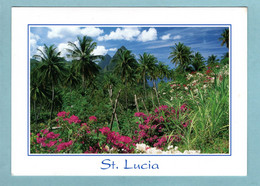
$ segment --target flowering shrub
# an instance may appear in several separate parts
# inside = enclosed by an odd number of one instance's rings
[[[83,122],[76,116],[64,111],[58,113],[56,118],[57,126],[47,129],[43,129],[36,135],[31,135],[31,150],[35,153],[114,153],[134,153],[136,148],[136,143],[144,143],[150,146],[160,149],[166,148],[170,144],[174,142],[178,142],[181,140],[182,130],[188,127],[189,122],[187,121],[188,107],[184,104],[180,108],[175,109],[166,105],[162,105],[154,110],[152,114],[147,115],[142,112],[135,113],[134,116],[140,118],[138,129],[132,137],[122,135],[118,132],[112,131],[107,126],[97,127],[98,119],[94,116],[90,116],[88,122]]]
[[[167,105],[163,105],[155,109],[153,114],[147,115],[143,113],[135,113],[135,117],[139,117],[143,120],[139,123],[139,130],[136,131],[137,136],[134,136],[135,143],[144,143],[150,146],[156,147],[160,149],[165,148],[171,143],[175,142],[180,142],[183,132],[190,122],[188,119],[188,109],[186,104],[183,104],[180,108],[176,109],[172,107],[168,107]]]
[[[134,152],[134,148],[133,148],[135,145],[130,137],[126,136],[123,136],[118,133],[119,132],[111,131],[108,127],[104,127],[98,130],[106,137],[105,142],[106,143],[108,147],[104,149],[103,150],[107,152],[125,153],[130,153]]]
[[[36,136],[32,135],[31,138],[31,148],[32,152],[39,153],[67,153],[71,152],[80,153],[85,152],[88,146],[93,145],[94,147],[98,140],[93,140],[93,135],[97,135],[94,130],[94,134],[89,130],[91,130],[90,126],[86,123],[81,123],[81,120],[77,116],[73,115],[70,116],[69,112],[62,111],[57,114],[57,120],[56,118],[57,125],[54,127],[48,129],[44,129],[39,133]],[[88,123],[92,123],[97,121],[97,117],[91,116]]]

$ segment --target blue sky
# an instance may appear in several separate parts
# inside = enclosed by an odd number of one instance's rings
[[[139,58],[139,54],[143,54],[145,52],[153,54],[158,60],[163,62],[173,68],[173,66],[168,58],[171,51],[171,47],[175,46],[175,43],[181,42],[190,47],[192,51],[201,53],[206,60],[211,54],[218,55],[218,59],[229,50],[224,46],[220,46],[221,43],[218,39],[225,28],[226,27],[132,27],[93,27],[85,26],[87,27],[71,26],[48,26],[42,27],[36,26],[38,27],[30,27],[30,57],[37,53],[37,48],[41,49],[44,44],[48,46],[54,44],[61,53],[61,55],[65,56],[68,41],[77,43],[77,36],[81,36],[86,35],[91,37],[98,44],[93,54],[103,55],[108,54],[113,56],[117,49],[124,46],[135,54],[137,59]]]

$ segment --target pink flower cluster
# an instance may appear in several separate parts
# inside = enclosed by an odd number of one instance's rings
[[[81,122],[81,120],[79,120],[79,118],[77,116],[73,115],[69,118],[66,118],[62,120],[67,121],[70,123],[68,124],[75,123],[76,124]]]
[[[41,132],[42,134],[39,133],[37,134],[38,138],[36,140],[39,145],[40,143],[42,147],[49,147],[49,148],[54,146],[56,150],[54,151],[59,152],[67,148],[71,145],[72,145],[72,141],[61,143],[62,141],[62,139],[61,138],[57,140],[57,139],[60,135],[59,133],[57,134],[53,133],[55,132],[49,132],[46,128],[45,130],[41,130]],[[56,140],[52,141],[51,139],[56,139]],[[57,144],[58,143],[59,143],[61,144]]]
[[[65,142],[61,143],[58,145],[57,144],[57,148],[56,151],[59,152],[62,150],[63,150],[69,147],[73,144],[73,142],[71,139],[69,142]]]
[[[51,139],[55,139],[59,137],[60,135],[61,134],[56,134],[52,132],[49,132],[46,128],[45,130],[41,130],[41,132],[42,134],[39,133],[37,134],[38,138],[37,136],[36,140],[39,145],[40,143],[42,147],[50,147],[54,146],[57,142],[57,140],[52,141]]]
[[[133,137],[134,142],[137,143],[145,143],[150,146],[155,146],[153,147],[161,148],[165,146],[167,142],[176,141],[174,142],[178,142],[182,139],[179,136],[183,135],[179,133],[174,134],[174,136],[168,137],[170,136],[165,136],[165,132],[167,132],[169,128],[173,131],[178,128],[176,125],[179,125],[179,127],[187,128],[190,122],[185,117],[180,118],[180,114],[183,115],[187,114],[188,109],[186,104],[182,104],[180,108],[176,110],[172,107],[168,107],[167,105],[162,105],[154,110],[154,114],[145,115],[144,113],[140,113],[140,112],[135,113],[135,116],[144,119],[140,122],[142,123],[136,122],[140,125],[138,126],[139,130],[135,132],[136,136]]]
[[[89,119],[89,121],[97,121],[97,118],[94,116],[90,116]]]
[[[63,112],[60,112],[56,115],[59,117],[63,117],[63,118],[69,115],[71,113],[69,112],[61,111]]]
[[[68,121],[69,123],[70,124],[75,123],[76,124],[81,122],[77,116],[73,115],[68,118],[67,117],[69,116],[70,112],[69,112],[61,111],[63,112],[59,112],[57,115],[58,117],[62,117],[63,119],[63,121]],[[59,120],[60,119],[55,120],[58,122]]]
[[[107,137],[106,139],[106,143],[109,145],[115,150],[117,149],[118,150],[122,153],[130,153],[134,151],[134,149],[130,146],[134,146],[136,145],[131,142],[133,141],[130,137],[126,136],[123,136],[118,133],[119,132],[111,131],[109,127],[104,127],[98,130]]]

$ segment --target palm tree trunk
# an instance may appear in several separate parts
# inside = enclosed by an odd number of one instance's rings
[[[147,113],[147,116],[149,114],[148,110],[143,99],[144,98],[141,98],[143,105]]]
[[[35,121],[36,119],[36,101],[34,99],[33,103],[34,107],[33,105],[34,109],[35,115]]]
[[[153,92],[151,92],[151,95],[153,107],[154,109],[155,107],[153,96]]]
[[[138,112],[139,112],[139,108],[136,94],[134,95],[135,99],[135,103],[137,111]]]
[[[40,108],[38,109],[37,114],[36,121],[38,121],[38,119],[40,116],[40,115],[42,108],[42,104],[40,102]]]
[[[110,129],[111,131],[113,127],[113,123],[115,116],[116,110],[118,102],[118,99],[120,95],[121,89],[120,89],[115,100],[115,102],[112,115],[110,123]]]
[[[128,109],[128,98],[127,85],[127,80],[125,83],[126,90],[125,94],[126,92],[126,99],[125,97],[126,107],[126,112]]]
[[[52,81],[52,99],[51,106],[50,117],[50,121],[52,118],[53,111],[54,97],[54,84]]]
[[[144,73],[143,80],[143,84],[145,99],[147,97],[146,94],[146,85],[145,87],[146,84],[145,75]]]
[[[72,102],[71,104],[72,100],[72,88],[70,88],[70,105],[72,105]]]
[[[159,106],[160,106],[160,103],[158,94],[155,82],[153,79],[153,84],[156,95]]]
[[[109,94],[109,97],[112,108],[114,107],[112,99],[112,94],[113,90],[112,92],[112,86],[110,85],[108,90]],[[116,111],[115,114],[115,118],[117,123],[117,127],[120,132],[120,125],[117,115]]]
[[[82,86],[85,93],[85,78],[84,73],[83,71],[82,78]]]

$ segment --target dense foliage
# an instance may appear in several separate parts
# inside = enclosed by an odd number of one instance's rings
[[[208,57],[207,62],[199,52],[194,52],[183,43],[179,43],[172,47],[168,58],[176,65],[176,69],[171,69],[162,62],[158,61],[154,55],[148,53],[140,54],[138,58],[123,46],[117,51],[113,57],[107,56],[93,56],[93,51],[97,44],[90,38],[85,36],[82,38],[78,37],[79,45],[69,42],[68,56],[72,61],[67,61],[61,57],[54,45],[49,47],[45,45],[31,61],[30,87],[31,109],[31,122],[30,127],[31,131],[30,146],[31,153],[138,153],[136,146],[144,143],[148,148],[153,147],[166,151],[169,146],[177,146],[182,150],[198,149],[203,153],[229,153],[229,53],[225,54],[220,61],[214,54]],[[226,29],[219,40],[229,48]],[[156,83],[159,78],[161,82]],[[151,82],[150,86],[147,81]]]

